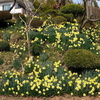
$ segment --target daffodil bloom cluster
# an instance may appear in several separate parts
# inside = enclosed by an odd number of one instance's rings
[[[56,95],[64,93],[68,93],[72,95],[86,96],[87,95],[100,95],[100,70],[95,70],[93,74],[91,75],[90,73],[88,76],[86,72],[86,74],[78,75],[77,73],[73,73],[70,71],[69,71],[61,65],[61,61],[51,62],[40,62],[40,56],[37,56],[36,61],[37,62],[33,62],[32,59],[34,58],[25,58],[24,65],[25,69],[24,72],[18,72],[15,70],[7,71],[3,72],[3,74],[0,81],[0,90],[1,94],[10,95],[32,96],[47,96]],[[82,48],[90,50],[96,53],[97,54],[99,54],[100,46],[95,42],[98,41],[98,37],[99,37],[97,33],[100,33],[98,30],[94,29],[85,29],[85,27],[82,31],[82,34],[79,33],[78,28],[78,24],[76,20],[75,19],[76,23],[72,23],[68,22],[62,25],[56,26],[58,25],[50,24],[46,24],[46,22],[45,21],[42,28],[38,27],[35,31],[33,30],[30,31],[33,32],[33,37],[31,40],[31,32],[29,35],[31,41],[30,41],[32,44],[37,43],[42,44],[40,45],[47,44],[46,45],[49,49],[51,45],[55,48],[57,48],[63,51],[72,48],[72,49],[77,48]],[[20,45],[15,42],[16,43],[10,43],[10,46],[12,50],[17,56],[18,57],[23,54],[26,50],[26,43],[23,42],[22,45]],[[25,35],[24,27],[20,27],[21,30],[17,30],[17,32],[21,33],[24,37]],[[8,31],[12,34],[14,32],[12,31]],[[47,52],[45,51],[47,50],[43,50],[43,53]],[[36,32],[35,37],[34,36],[34,32]]]
[[[11,50],[16,54],[17,54],[18,58],[21,54],[22,56],[22,52],[23,54],[26,50],[26,43],[21,44],[17,44],[17,42],[13,42],[15,43],[10,43]]]
[[[52,43],[52,47],[53,46],[63,51],[69,48],[73,48],[71,49],[78,48],[82,48],[90,50],[97,54],[99,54],[99,48],[97,44],[96,45],[96,41],[98,41],[99,37],[99,33],[97,29],[93,29],[91,28],[87,29],[83,28],[82,33],[80,34],[78,29],[78,25],[79,26],[77,22],[75,21],[77,23],[72,23],[68,22],[64,24],[60,25],[56,26],[58,25],[52,24],[46,24],[46,20],[44,23],[45,23],[45,27],[41,28],[43,29],[39,28],[38,28],[36,33],[39,35],[36,35],[35,39],[30,42],[34,43],[39,40],[41,40],[41,43],[39,44],[44,44],[46,42]]]
[[[0,39],[0,41],[3,41],[3,39]]]
[[[99,81],[100,75],[100,70],[98,70],[96,69],[95,71],[88,75],[86,72],[86,74],[78,75],[77,73],[73,73],[70,71],[66,71],[68,70],[61,66],[61,62],[60,61],[52,63],[47,63],[41,64],[33,62],[30,61],[30,64],[33,64],[33,69],[31,69],[31,72],[28,72],[27,75],[23,72],[17,72],[17,71],[13,69],[10,71],[3,72],[3,76],[1,78],[1,86],[0,88],[1,94],[17,95],[26,96],[47,96],[60,94],[64,93],[68,93],[72,95],[86,96],[89,95],[100,95],[100,89],[99,91],[100,85],[100,79]],[[94,73],[94,74],[92,77],[91,75]],[[25,70],[27,70],[26,68]]]
[[[61,67],[60,61],[59,61],[52,64],[46,64],[45,66],[41,66],[38,64],[34,63],[34,66],[33,71],[29,72],[27,76],[22,72],[23,73],[20,73],[14,70],[3,72],[4,75],[2,76],[1,80],[2,86],[1,90],[2,94],[4,94],[19,95],[24,96],[33,95],[33,96],[37,95],[41,95],[48,96],[55,94],[56,96],[56,94],[60,94],[65,89],[66,85],[66,84],[68,80],[67,79],[66,81],[67,77],[72,78],[73,76],[74,75],[70,72],[67,73],[67,70],[65,68]],[[58,71],[55,71],[54,68],[57,68]],[[61,70],[62,74],[60,72]]]

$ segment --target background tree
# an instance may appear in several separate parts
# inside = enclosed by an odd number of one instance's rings
[[[95,17],[94,16],[96,11],[93,12],[94,7],[93,4],[93,3],[97,3],[96,2],[95,0],[83,0],[84,10],[84,12],[81,22],[79,29],[80,33],[82,29],[87,22],[95,22],[100,20],[100,16],[99,18]]]
[[[67,5],[65,4],[70,4],[74,1],[70,0],[56,0],[57,4],[59,8],[62,6]]]
[[[97,1],[94,0],[93,2],[94,6],[95,7],[99,7]]]

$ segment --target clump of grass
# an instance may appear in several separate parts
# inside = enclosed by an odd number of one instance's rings
[[[0,59],[0,64],[1,66],[4,62],[4,61],[1,57]]]

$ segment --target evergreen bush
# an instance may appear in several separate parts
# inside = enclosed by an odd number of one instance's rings
[[[0,11],[0,22],[3,21],[8,20],[12,18],[12,15],[7,11]]]
[[[43,22],[42,20],[38,19],[33,19],[31,23],[31,25],[33,28],[37,28],[42,26]]]
[[[8,11],[0,11],[0,27],[2,27],[3,28],[8,26],[8,23],[7,25],[8,22],[5,22],[13,17],[12,16]]]
[[[53,9],[50,9],[46,11],[45,14],[48,15],[48,14],[52,16],[53,17],[57,15],[57,11]]]
[[[60,16],[64,16],[64,13],[58,12],[57,15]]]
[[[68,20],[66,21],[72,22],[74,18],[73,14],[64,14],[64,17]]]
[[[67,22],[67,19],[65,17],[61,16],[57,16],[53,18],[52,19],[54,23],[55,24],[59,24],[63,22]]]
[[[0,51],[10,51],[10,44],[8,42],[4,41],[0,41]]]
[[[79,68],[96,68],[100,67],[100,58],[95,54],[90,51],[83,49],[74,49],[67,51],[64,57],[64,61],[68,67]]]
[[[78,4],[69,4],[61,7],[60,12],[61,12],[65,14],[71,13],[75,16],[73,17],[77,17],[83,14],[83,6]]]

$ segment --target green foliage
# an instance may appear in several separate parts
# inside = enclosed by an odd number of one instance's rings
[[[43,22],[42,20],[38,19],[33,19],[31,23],[31,25],[33,28],[37,28],[42,26]]]
[[[40,54],[40,61],[44,62],[45,61],[49,58],[47,53],[46,52],[42,52],[44,53]]]
[[[64,13],[58,12],[57,15],[60,16],[64,16]]]
[[[6,41],[10,40],[10,38],[11,34],[9,33],[5,33],[4,36],[4,41]]]
[[[48,18],[48,20],[44,21],[42,27],[37,28],[33,29],[29,32],[29,36],[31,44],[31,46],[34,45],[36,46],[31,47],[31,51],[34,52],[34,56],[32,59],[27,57],[27,47],[26,49],[27,42],[25,37],[25,27],[21,26],[20,22],[8,29],[7,27],[8,31],[4,32],[0,31],[2,37],[1,37],[0,41],[8,39],[3,37],[8,37],[6,33],[10,33],[11,35],[10,42],[10,46],[13,52],[0,52],[0,58],[4,59],[4,63],[3,66],[4,66],[5,62],[7,67],[13,65],[14,69],[19,70],[17,71],[13,70],[9,70],[10,68],[2,74],[2,79],[0,76],[0,94],[4,95],[25,96],[49,96],[60,95],[64,93],[81,96],[90,95],[99,95],[100,93],[100,70],[94,70],[97,66],[99,69],[99,64],[100,60],[96,61],[99,57],[86,51],[82,52],[80,51],[71,55],[71,58],[75,59],[71,64],[76,61],[76,59],[81,62],[85,65],[81,67],[81,68],[86,68],[86,69],[90,68],[91,70],[84,71],[80,76],[76,73],[72,73],[72,72],[65,69],[64,57],[65,51],[69,52],[71,48],[72,49],[81,48],[89,50],[97,54],[100,54],[100,47],[98,43],[97,45],[98,35],[100,32],[100,30],[90,28],[86,29],[85,28],[82,30],[82,34],[79,34],[78,28],[78,24],[76,20],[74,20],[74,23],[67,22],[62,24],[52,24],[51,19]],[[19,36],[22,36],[22,33],[24,38],[20,38],[16,39],[15,37]],[[84,57],[85,58],[83,62],[81,61],[83,60],[78,59],[79,57],[83,58]],[[92,69],[91,67],[89,58],[90,59],[91,57]],[[24,67],[24,74],[21,69],[21,66],[22,68]],[[11,41],[11,39],[13,39],[17,41]],[[80,67],[74,68],[79,69]],[[79,53],[79,56],[76,55]],[[96,63],[98,64],[94,63],[94,62],[98,62]],[[87,66],[85,66],[86,62]],[[90,56],[85,56],[88,55]],[[33,63],[32,61],[33,58]],[[22,63],[23,67],[21,64]]]
[[[26,75],[22,72],[18,72],[15,70],[6,71],[2,76],[2,79],[0,83],[0,94],[4,95],[8,95],[31,96],[48,96],[61,95],[66,93],[68,94],[80,96],[88,96],[86,95],[92,96],[99,95],[100,91],[99,87],[100,79],[99,80],[100,74],[100,70],[90,71],[87,72],[87,71],[83,74],[78,76],[77,73],[72,73],[71,71],[67,71],[64,67],[61,67],[59,61],[58,62],[52,63],[44,63],[46,62],[36,64],[36,63],[33,62],[35,66],[33,68],[32,72]]]
[[[55,24],[60,24],[64,22],[67,22],[67,19],[65,17],[61,16],[57,16],[53,18],[52,19]]]
[[[8,11],[0,11],[0,27],[4,28],[8,26],[9,26],[8,23],[9,22],[5,22],[13,17],[12,16]]]
[[[31,49],[31,51],[32,55],[37,56],[35,55],[40,55],[43,49],[42,45],[38,44],[34,43],[36,44],[32,44]]]
[[[53,0],[49,0],[48,2],[44,2],[40,9],[42,13],[43,12],[44,12],[50,9],[52,9],[52,5],[56,2]]]
[[[83,49],[75,49],[67,51],[64,57],[64,61],[68,67],[79,68],[96,68],[100,67],[100,58],[96,55],[90,51]]]
[[[37,36],[37,38],[42,37],[40,33],[40,32],[33,30],[35,31],[30,31],[29,36],[30,40],[34,40]]]
[[[0,64],[1,66],[4,62],[4,61],[1,57],[0,59]]]
[[[98,7],[99,8],[97,1],[93,1],[94,5],[94,7]]]
[[[35,9],[39,9],[38,8],[40,4],[41,3],[37,0],[36,0],[33,5],[34,5]]]
[[[2,80],[0,83],[1,86],[0,89],[1,90],[0,93],[3,94],[9,95],[13,95],[17,93],[18,95],[25,96],[47,96],[56,95],[64,93],[67,88],[65,84],[67,84],[68,80],[68,79],[65,78],[67,78],[66,69],[64,69],[64,68],[60,66],[60,62],[59,61],[54,63],[46,62],[38,63],[32,62],[33,63],[34,63],[33,69],[30,73],[26,75],[18,72],[14,70],[8,71],[3,75]],[[31,64],[31,61],[28,65],[29,69]],[[68,77],[70,74],[70,72],[68,72]],[[9,88],[14,89],[10,91]],[[69,86],[67,87],[70,89],[72,89]],[[21,86],[17,84],[19,84],[20,82]],[[65,82],[64,78],[65,79],[67,80]],[[15,92],[15,93],[13,92],[14,90]],[[38,89],[39,87],[39,91]],[[50,92],[51,91],[53,92]]]
[[[3,20],[8,20],[12,18],[12,15],[7,11],[0,11],[0,22],[5,21]]]
[[[15,20],[17,19],[12,19],[4,21],[6,22],[8,27],[13,26],[15,24]]]
[[[20,18],[21,16],[21,18],[25,20],[25,18],[24,14],[18,13],[13,15],[15,19],[20,20],[22,20]],[[19,17],[19,16],[20,16],[20,17]]]
[[[20,59],[16,58],[15,58],[13,62],[13,66],[16,70],[20,70],[21,66],[22,67]]]
[[[72,22],[74,18],[73,14],[64,14],[64,17],[68,20],[66,21]]]
[[[53,8],[49,5],[51,4],[45,4],[41,7],[40,12],[44,12],[50,9],[51,9]]]
[[[0,41],[0,51],[10,51],[10,44],[8,42],[4,41]]]
[[[35,66],[35,63],[33,62],[29,62],[25,67],[25,74],[31,73]]]
[[[50,16],[55,17],[57,14],[57,10],[51,9],[50,9],[46,11],[45,12],[46,15],[52,15]]]
[[[65,14],[71,13],[75,16],[73,17],[77,17],[83,14],[83,6],[78,4],[69,4],[61,7],[60,12],[61,12]]]

